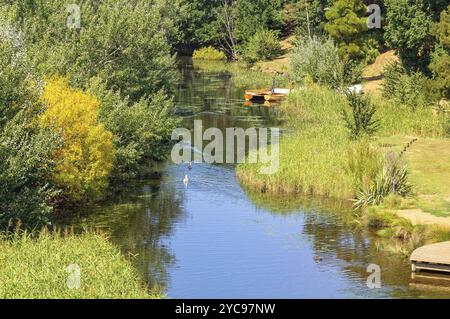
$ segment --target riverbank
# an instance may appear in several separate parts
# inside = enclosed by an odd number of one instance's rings
[[[158,295],[149,293],[140,279],[130,261],[121,254],[118,248],[111,244],[105,236],[97,233],[85,233],[80,235],[57,233],[43,231],[34,238],[27,233],[3,234],[0,239],[0,298],[33,298],[58,298],[88,298],[158,298]],[[79,270],[79,282],[76,276]]]
[[[377,95],[371,95],[371,100],[377,107],[376,117],[379,121],[380,127],[374,137],[353,141],[349,139],[341,111],[349,107],[345,98],[332,90],[312,84],[304,90],[296,90],[281,106],[285,114],[285,123],[294,133],[283,137],[280,143],[280,170],[273,175],[261,175],[257,164],[245,164],[239,165],[236,172],[241,183],[251,190],[274,195],[313,196],[324,196],[351,201],[360,190],[369,188],[381,169],[388,154],[399,154],[409,142],[417,140],[406,150],[404,158],[408,166],[409,180],[413,188],[413,195],[408,198],[382,203],[377,207],[359,214],[355,223],[379,226],[393,230],[397,225],[401,225],[409,241],[414,231],[420,231],[414,227],[426,223],[417,219],[417,209],[412,219],[411,211],[418,208],[423,215],[430,214],[436,217],[445,218],[449,216],[450,192],[448,185],[450,168],[448,163],[450,144],[448,136],[448,115],[434,112],[431,108],[420,108],[415,110],[386,100]],[[411,248],[422,242],[433,242],[435,238],[442,237],[447,238],[445,234],[450,233],[449,229],[441,229],[431,236],[434,231],[421,231],[420,239]],[[366,222],[368,213],[374,219],[384,219],[385,215],[389,214],[389,222],[381,223]],[[391,237],[398,237],[394,232],[385,232]],[[446,223],[440,221],[439,225],[445,228]],[[443,219],[432,219],[432,224]],[[398,217],[393,222],[393,215]]]

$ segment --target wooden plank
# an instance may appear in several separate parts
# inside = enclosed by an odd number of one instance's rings
[[[442,272],[446,272],[450,273],[450,265],[435,264],[431,263],[427,263],[413,262],[414,268],[413,266],[413,271],[423,270],[436,271]]]
[[[411,255],[410,259],[412,263],[427,263],[445,265],[450,265],[450,241],[446,241],[448,242],[443,242],[424,246],[417,249]]]

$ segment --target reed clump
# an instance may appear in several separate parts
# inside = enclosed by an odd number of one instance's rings
[[[266,193],[314,195],[348,199],[354,198],[359,190],[369,188],[382,170],[386,152],[377,141],[381,137],[397,135],[424,137],[445,137],[448,130],[448,117],[433,114],[431,109],[413,109],[374,97],[371,97],[371,103],[377,107],[373,115],[377,120],[377,130],[373,136],[363,136],[356,139],[349,138],[345,122],[342,116],[342,111],[349,108],[348,100],[334,90],[308,83],[306,87],[300,88],[291,93],[282,106],[285,114],[285,126],[294,129],[295,133],[283,136],[280,143],[280,167],[274,175],[264,175],[259,173],[260,165],[245,163],[238,166],[237,175],[240,181],[248,188]]]
[[[91,231],[75,235],[71,230],[63,230],[49,231],[45,229],[37,233],[31,233],[17,229],[13,231],[3,232],[0,236],[0,298],[94,298],[154,298],[160,296],[150,293],[145,287],[129,260],[122,255],[118,248],[109,242],[106,235]],[[79,268],[79,285],[75,282],[74,273]],[[72,285],[68,284],[72,280]]]

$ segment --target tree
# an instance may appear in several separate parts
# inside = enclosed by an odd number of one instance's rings
[[[69,0],[40,0],[12,2],[1,0],[3,3],[0,13],[19,26],[25,35],[25,41],[37,70],[44,75],[68,75],[72,83],[83,89],[91,77],[100,76],[107,81],[108,88],[119,90],[125,95],[129,95],[132,100],[137,101],[144,96],[149,96],[161,90],[172,92],[179,77],[175,65],[175,58],[171,53],[172,48],[168,41],[177,38],[176,26],[172,25],[162,14],[166,9],[160,0],[151,1],[141,0],[130,1],[126,0],[83,1],[81,5],[81,29],[72,29],[67,27],[67,14],[65,6],[74,2]]]
[[[282,25],[282,19],[281,14],[282,4],[282,0],[235,0],[236,4],[236,21],[235,25],[236,36],[239,41],[247,41],[259,29],[280,30]]]
[[[99,104],[98,100],[94,97],[79,90],[75,90],[69,87],[65,78],[52,78],[46,85],[41,99],[47,106],[40,119],[40,123],[43,128],[49,128],[61,136],[63,144],[54,154],[57,164],[52,174],[53,181],[63,190],[65,196],[74,201],[100,198],[108,185],[108,178],[114,163],[115,155],[111,132],[107,131],[103,124],[98,124],[97,119]]]
[[[302,36],[320,36],[325,33],[325,29],[324,29],[326,21],[325,15],[326,9],[329,5],[331,1],[327,0],[301,0],[286,4],[283,9],[283,21],[286,28],[290,31],[294,30]]]
[[[450,98],[450,30],[450,5],[446,11],[441,12],[440,21],[435,25],[434,30],[438,44],[432,56],[432,61],[430,65],[430,69],[433,73],[435,86],[440,92],[442,96],[448,99]]]
[[[96,96],[100,100],[99,121],[104,124],[107,130],[113,132],[113,140],[116,153],[116,159],[111,178],[115,181],[122,181],[126,179],[135,178],[142,174],[143,169],[151,167],[151,162],[164,160],[171,146],[171,133],[179,123],[179,119],[174,117],[170,110],[173,102],[161,92],[152,96],[152,99],[143,99],[132,104],[127,98],[122,98],[119,92],[115,92],[106,88],[106,84],[99,78],[95,78],[90,81],[89,88],[89,93]]]
[[[344,60],[362,60],[364,57],[364,39],[363,34],[367,29],[366,7],[361,0],[337,0],[326,13],[326,17],[328,21],[325,28],[329,35],[334,39],[338,46],[340,55]]]
[[[219,42],[222,48],[233,61],[238,60],[238,40],[236,32],[236,19],[237,14],[236,1],[232,0],[222,0],[222,5],[217,11],[217,21],[222,34],[220,38]]]
[[[49,203],[56,193],[48,177],[55,164],[51,156],[59,141],[58,137],[49,130],[43,129],[38,126],[35,120],[36,115],[41,111],[41,106],[38,102],[37,82],[33,79],[31,66],[28,60],[22,35],[4,21],[0,20],[0,226],[4,227],[11,221],[16,222],[20,220],[23,225],[28,228],[40,227],[48,222],[52,208]]]
[[[415,71],[420,71],[429,74],[428,66],[430,63],[436,40],[431,32],[434,22],[438,21],[441,13],[448,5],[448,0],[385,0],[385,5],[387,11],[385,33],[385,38],[387,45],[394,49],[408,72]]]

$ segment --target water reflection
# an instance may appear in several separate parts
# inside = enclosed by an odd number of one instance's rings
[[[346,214],[351,214],[347,203],[320,199],[269,198],[265,195],[249,193],[242,189],[236,179],[233,165],[195,164],[190,171],[186,164],[176,165],[168,163],[160,180],[139,181],[127,186],[122,195],[116,197],[108,203],[93,208],[82,214],[73,222],[79,227],[93,226],[108,230],[111,234],[111,240],[120,246],[123,251],[136,255],[133,262],[150,287],[160,286],[171,298],[303,298],[424,297],[450,297],[450,291],[412,287],[408,262],[396,256],[390,256],[379,252],[373,234],[354,229],[342,221]],[[191,127],[194,119],[202,119],[205,127],[231,127],[276,126],[280,124],[278,109],[261,106],[244,107],[242,99],[244,87],[237,83],[234,75],[216,65],[214,71],[196,68],[189,62],[179,66],[184,78],[177,97],[177,107],[186,112],[185,125]],[[382,272],[382,289],[369,289],[366,284],[367,266],[372,263],[380,265]],[[187,188],[182,181],[186,174],[190,175]]]

